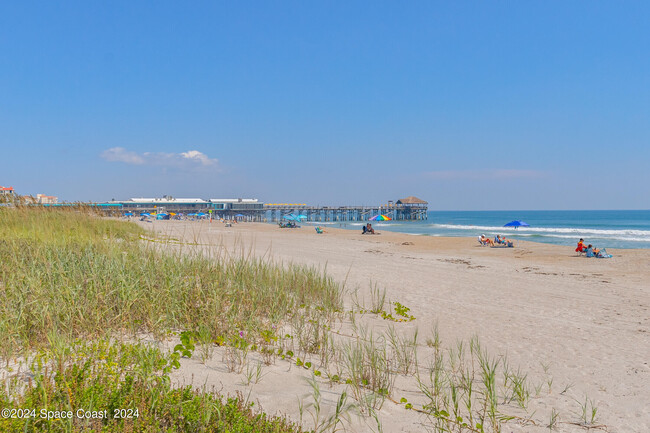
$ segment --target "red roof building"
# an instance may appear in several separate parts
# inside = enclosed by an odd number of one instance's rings
[[[12,187],[4,187],[0,186],[0,195],[13,195],[14,193],[14,188]]]

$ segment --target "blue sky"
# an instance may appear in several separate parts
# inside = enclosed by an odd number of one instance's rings
[[[650,205],[650,5],[646,2],[374,2],[78,2],[3,2],[0,7],[0,185],[14,186],[19,193],[58,195],[63,200],[105,200],[168,194],[180,197],[256,197],[268,202],[303,202],[313,204],[376,204],[414,194],[429,201],[432,209],[649,209]]]

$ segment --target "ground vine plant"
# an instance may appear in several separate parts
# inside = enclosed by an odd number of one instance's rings
[[[386,300],[386,294],[374,287],[367,307],[353,295],[346,311],[343,288],[322,272],[307,267],[279,265],[244,254],[216,250],[207,255],[197,249],[185,248],[179,240],[152,236],[134,224],[97,217],[80,209],[60,210],[20,207],[0,209],[0,335],[0,357],[3,361],[1,397],[3,408],[66,409],[108,410],[106,417],[69,419],[58,414],[50,419],[35,417],[28,419],[8,418],[1,421],[1,431],[82,431],[89,429],[108,431],[298,431],[302,428],[282,418],[271,418],[253,411],[246,398],[223,395],[207,389],[174,388],[169,377],[188,357],[206,362],[219,353],[228,371],[244,376],[243,384],[254,384],[263,379],[263,365],[287,362],[312,373],[313,405],[303,409],[312,414],[314,426],[302,425],[315,431],[338,431],[350,423],[350,412],[377,423],[371,430],[382,431],[380,410],[387,403],[427,418],[430,430],[442,432],[500,432],[504,423],[541,424],[527,410],[533,388],[526,375],[512,368],[504,357],[494,357],[475,340],[444,348],[436,326],[424,344],[418,337],[416,317],[401,302]],[[319,386],[337,387],[341,397],[330,415],[321,410]],[[139,414],[134,418],[118,418],[113,411],[125,403]],[[590,416],[577,423],[589,428],[598,427],[594,403],[590,401]],[[554,409],[550,416],[552,430],[567,422]],[[413,391],[406,398],[394,386],[397,379]],[[143,335],[150,336],[147,344],[133,342]],[[251,352],[257,354],[257,365],[250,358]],[[160,343],[174,341],[171,346]]]

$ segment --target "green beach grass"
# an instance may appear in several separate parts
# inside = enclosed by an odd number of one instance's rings
[[[252,337],[257,337],[294,314],[302,304],[331,312],[342,307],[340,287],[330,279],[310,269],[295,266],[287,269],[264,261],[245,257],[209,259],[197,254],[162,252],[153,244],[139,239],[145,233],[136,224],[98,218],[80,212],[22,208],[0,210],[0,296],[0,332],[7,337],[0,342],[0,356],[5,359],[48,344],[48,333],[55,332],[72,340],[80,337],[95,338],[127,333],[145,332],[160,336],[171,330],[205,330],[216,341],[235,337],[241,330]]]
[[[8,369],[13,360],[30,358],[38,351],[40,360],[56,360],[57,369],[32,368],[27,386],[17,386],[23,378],[5,381],[2,392],[3,407],[45,409],[49,407],[103,407],[104,396],[114,396],[114,400],[140,410],[140,417],[130,421],[104,420],[92,422],[109,431],[154,431],[163,428],[173,431],[223,431],[223,422],[232,422],[232,431],[295,431],[296,427],[277,419],[265,421],[236,399],[225,401],[212,393],[186,389],[172,390],[167,379],[170,369],[178,365],[178,352],[168,355],[146,353],[152,349],[137,345],[109,349],[85,345],[84,341],[111,342],[144,333],[163,338],[175,330],[190,332],[193,337],[202,337],[205,344],[236,342],[241,335],[261,343],[302,306],[311,305],[322,311],[341,309],[341,295],[338,285],[322,275],[302,267],[282,268],[260,260],[243,257],[214,260],[195,254],[163,252],[142,238],[144,231],[135,224],[99,218],[80,209],[64,211],[25,207],[0,209],[0,336],[0,357]],[[21,419],[4,419],[3,431],[21,431],[25,425],[44,431],[82,431],[89,423],[76,420],[50,420],[27,424]],[[223,416],[198,416],[206,410]],[[142,357],[151,359],[147,369]],[[235,414],[224,418],[223,413]]]

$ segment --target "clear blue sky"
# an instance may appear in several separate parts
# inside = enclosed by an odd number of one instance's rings
[[[650,209],[650,3],[644,1],[400,2],[165,2],[37,2],[5,1],[0,6],[0,185],[14,186],[19,193],[58,195],[61,199],[98,201],[168,194],[180,197],[256,197],[268,202],[304,202],[312,204],[375,204],[413,194],[429,201],[432,209]]]

